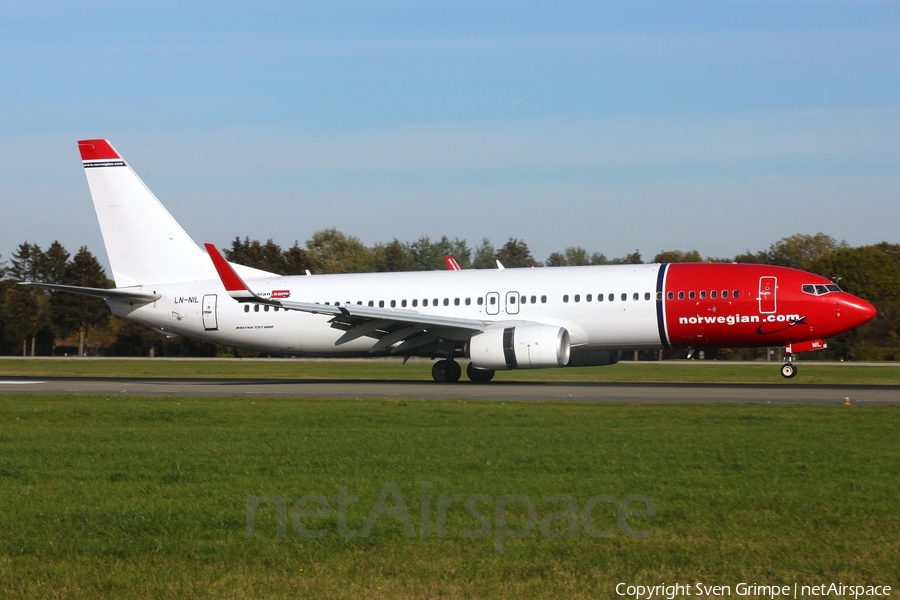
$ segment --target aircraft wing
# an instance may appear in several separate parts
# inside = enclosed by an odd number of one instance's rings
[[[369,352],[377,352],[402,341],[392,352],[400,353],[445,340],[462,341],[487,329],[492,323],[479,320],[465,319],[435,315],[424,315],[415,311],[380,308],[358,305],[326,305],[282,299],[263,298],[255,294],[238,275],[213,244],[206,243],[205,246],[228,294],[240,302],[262,303],[281,307],[285,309],[333,316],[331,326],[346,331],[334,344],[338,346],[364,336],[377,338]]]
[[[20,282],[19,285],[37,287],[54,291],[61,291],[89,296],[126,301],[146,303],[153,302],[161,298],[161,295],[124,288],[112,289],[96,288],[36,282]]]

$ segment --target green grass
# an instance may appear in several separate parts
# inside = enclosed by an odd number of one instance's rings
[[[244,360],[236,359],[212,360],[148,359],[144,360],[90,359],[58,359],[46,360],[0,359],[0,376],[69,377],[168,377],[395,380],[430,380],[431,362],[419,360],[403,365],[400,360]],[[496,381],[624,382],[754,383],[789,384],[900,384],[900,365],[871,365],[800,363],[799,373],[794,379],[786,380],[780,376],[777,362],[752,364],[719,362],[683,361],[669,361],[662,363],[643,362],[639,363],[624,362],[611,366],[585,368],[522,370],[497,373]]]
[[[0,398],[0,598],[240,597],[393,598],[610,598],[616,582],[782,583],[832,581],[897,585],[900,560],[900,407],[850,407],[726,405],[637,405],[546,403],[403,402],[271,399],[7,395]],[[461,531],[478,525],[462,508],[450,509],[446,537],[406,537],[396,516],[381,517],[369,537],[338,537],[335,515],[305,523],[328,529],[327,537],[309,540],[288,529],[286,537],[277,537],[274,506],[258,509],[255,537],[244,536],[247,495],[277,494],[290,505],[304,494],[335,495],[342,486],[360,499],[349,511],[348,526],[359,530],[384,483],[396,481],[418,529],[421,495],[478,494],[524,494],[536,500],[539,518],[560,507],[542,502],[545,495],[570,494],[581,504],[596,494],[649,496],[656,502],[656,517],[631,517],[630,525],[654,530],[649,538],[632,538],[617,531],[614,504],[599,504],[593,515],[599,527],[616,530],[611,538],[593,538],[580,525],[576,537],[546,538],[535,531],[523,538],[506,540],[503,554],[494,554],[492,538],[468,539]],[[523,511],[509,511],[512,524],[522,524]]]

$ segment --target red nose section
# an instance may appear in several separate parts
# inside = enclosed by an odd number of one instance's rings
[[[845,303],[845,305],[854,321],[854,327],[861,325],[871,320],[876,316],[877,312],[874,306],[868,302],[852,295]]]

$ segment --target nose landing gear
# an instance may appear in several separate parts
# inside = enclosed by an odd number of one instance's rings
[[[786,378],[793,378],[796,374],[797,370],[793,362],[785,362],[781,367],[781,375]]]

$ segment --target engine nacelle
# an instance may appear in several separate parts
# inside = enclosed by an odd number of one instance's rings
[[[522,325],[514,327],[492,329],[472,337],[470,343],[470,356],[472,364],[477,368],[497,370],[560,367],[565,366],[570,360],[570,339],[568,331],[562,327],[547,325]]]
[[[573,352],[567,366],[572,367],[599,366],[611,365],[616,364],[620,361],[622,352],[618,351],[594,350],[585,350],[578,352]]]

